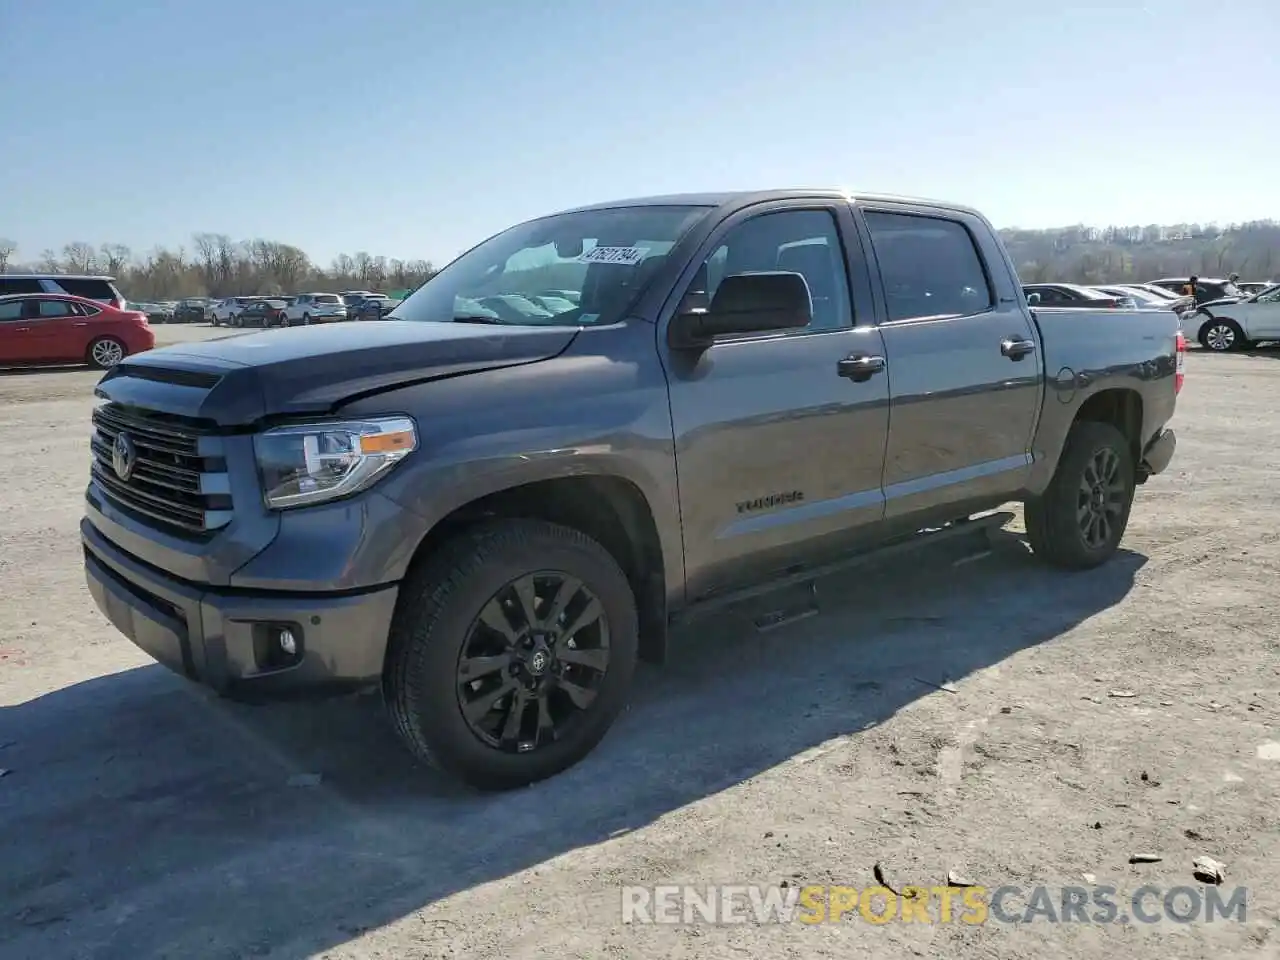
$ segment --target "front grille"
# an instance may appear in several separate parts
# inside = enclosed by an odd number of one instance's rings
[[[230,523],[232,507],[229,481],[221,438],[204,428],[181,419],[108,402],[93,413],[92,477],[105,496],[120,508],[151,523],[188,535],[206,535]],[[136,454],[132,472],[123,480],[114,465],[114,448],[118,435],[126,434]]]

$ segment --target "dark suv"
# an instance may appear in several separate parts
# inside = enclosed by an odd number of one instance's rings
[[[1225,299],[1242,297],[1244,293],[1229,280],[1197,278],[1195,294],[1195,301],[1199,304]],[[1181,295],[1190,278],[1166,278],[1153,281],[1150,284]]]
[[[105,303],[118,309],[128,309],[125,299],[115,286],[113,277],[104,276],[45,274],[2,274],[0,278],[0,296],[47,293],[72,295]]]

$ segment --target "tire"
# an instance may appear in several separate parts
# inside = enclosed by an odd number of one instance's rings
[[[1035,554],[1050,564],[1064,569],[1085,570],[1099,566],[1111,558],[1119,547],[1126,528],[1136,487],[1136,465],[1130,443],[1120,431],[1110,424],[1080,420],[1070,429],[1060,461],[1048,488],[1042,496],[1025,502],[1025,519],[1028,538]],[[1086,501],[1086,488],[1091,487],[1099,461],[1114,463],[1114,481],[1109,484],[1111,495],[1103,510],[1108,520],[1106,534],[1091,542],[1083,526],[1094,514],[1096,503]]]
[[[1198,337],[1201,346],[1214,352],[1225,352],[1247,349],[1251,345],[1246,338],[1243,330],[1236,321],[1228,318],[1211,318],[1201,325]]]
[[[86,361],[92,368],[105,370],[113,367],[123,360],[128,354],[128,350],[124,343],[115,337],[106,336],[97,338],[90,343],[86,352]]]
[[[623,571],[604,547],[577,530],[537,520],[508,520],[485,523],[446,543],[405,580],[391,627],[382,693],[391,719],[405,745],[420,760],[483,791],[511,789],[545,779],[573,766],[597,746],[624,706],[637,661],[638,625],[635,599]],[[566,576],[579,583],[556,622],[581,617],[581,607],[593,596],[607,631],[607,664],[603,673],[569,663],[570,651],[580,664],[601,646],[604,632],[594,621],[572,634],[562,634],[542,662],[543,677],[532,678],[537,652],[525,649],[518,630],[513,644],[480,624],[480,612],[487,607],[505,619],[499,600],[513,582],[536,573]],[[532,699],[520,715],[526,724],[502,747],[503,735],[487,741],[463,712],[463,701],[493,704],[481,717],[501,733],[526,682],[543,684],[549,698],[548,715],[568,719],[555,738],[541,743],[521,735],[541,720],[541,708]],[[519,661],[515,666],[488,661],[489,670],[463,680],[461,655],[478,650]],[[594,697],[583,709],[574,708],[567,691],[586,687],[564,684],[566,678],[593,681]],[[491,690],[471,700],[477,684],[489,686]],[[586,646],[571,643],[586,635]],[[535,612],[548,613],[535,602]]]

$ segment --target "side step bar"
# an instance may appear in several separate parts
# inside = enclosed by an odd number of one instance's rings
[[[681,619],[687,621],[752,599],[777,593],[793,587],[804,587],[807,596],[802,602],[767,613],[754,619],[757,631],[767,632],[815,615],[819,612],[816,580],[875,562],[909,553],[940,541],[948,541],[971,535],[985,537],[988,531],[1002,527],[1016,517],[1013,512],[999,511],[951,522],[941,527],[924,529],[911,536],[864,553],[860,553],[825,564],[791,573],[762,584],[710,597],[693,605]],[[990,549],[982,549],[956,563],[966,563],[990,554]]]

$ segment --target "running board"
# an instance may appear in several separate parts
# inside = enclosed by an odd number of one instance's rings
[[[768,632],[820,613],[817,580],[854,569],[867,564],[909,553],[940,541],[949,541],[972,535],[981,537],[983,546],[972,553],[955,561],[952,565],[961,565],[989,556],[992,551],[987,545],[987,532],[1004,526],[1016,517],[1013,512],[999,511],[958,520],[936,528],[926,528],[907,538],[835,561],[782,576],[762,584],[710,597],[694,604],[681,619],[687,621],[752,599],[777,593],[792,587],[804,587],[807,595],[803,601],[771,611],[755,618],[752,622],[759,632]]]

